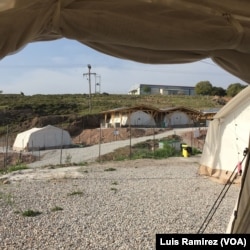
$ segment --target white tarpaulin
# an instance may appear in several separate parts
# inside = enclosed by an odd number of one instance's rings
[[[24,151],[39,150],[64,147],[69,147],[72,143],[71,138],[68,132],[59,128],[49,125],[42,128],[33,128],[18,134],[14,142],[13,146],[13,150],[18,151]]]

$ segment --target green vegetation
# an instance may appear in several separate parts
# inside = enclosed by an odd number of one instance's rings
[[[240,91],[246,87],[246,85],[243,85],[239,83],[234,83],[236,84],[230,84],[228,87],[226,92],[228,96],[233,97],[239,93]]]
[[[108,169],[104,169],[104,171],[116,171],[116,169],[114,168],[106,168]]]
[[[72,157],[71,154],[68,154],[66,155],[65,164],[70,164],[71,162]]]
[[[216,96],[214,95],[220,96],[224,96],[233,97],[237,94],[248,85],[243,85],[239,83],[233,83],[229,85],[227,89],[224,89],[220,87],[216,87],[212,85],[209,81],[200,81],[202,82],[198,82],[195,86],[195,92],[197,95],[210,96]]]
[[[116,188],[112,187],[111,190],[115,192],[113,193],[115,193],[119,190]]]
[[[64,209],[58,206],[56,206],[51,209],[52,212],[61,211]]]
[[[69,192],[68,196],[78,195],[82,195],[84,193],[81,191],[74,191],[70,193]]]
[[[36,211],[32,210],[28,209],[30,210],[23,211],[22,214],[23,216],[28,217],[34,217],[39,215],[42,213],[40,211]]]
[[[144,86],[143,89],[142,89],[145,94],[150,94],[151,92],[151,88],[148,86]]]
[[[210,95],[215,96],[226,96],[226,90],[220,87],[217,87],[213,86],[211,91]]]
[[[6,168],[8,169],[0,169],[0,174],[3,174],[12,172],[26,169],[29,169],[26,165],[22,164],[16,164],[18,165],[13,165]]]
[[[89,114],[88,95],[80,94],[49,95],[42,95],[22,96],[15,94],[1,94],[0,105],[0,110],[7,111],[14,110],[18,111],[22,110],[26,111],[26,115],[24,114],[24,118],[28,118],[27,112],[32,110],[32,116],[62,115],[72,114],[81,115]],[[180,106],[184,105],[191,108],[208,108],[214,105],[212,99],[208,99],[201,96],[171,95],[119,95],[111,94],[113,95],[92,94],[92,112],[90,113],[96,114],[102,111],[126,106],[128,107],[147,103],[158,108],[169,106]]]
[[[151,158],[159,159],[166,158],[174,156],[180,156],[180,152],[173,147],[168,144],[167,142],[163,142],[163,148],[157,148],[155,149],[152,147],[151,151],[147,144],[143,144],[145,145],[144,149],[142,146],[143,143],[138,144],[134,146],[134,151],[132,155],[131,159],[136,160],[134,159]]]
[[[211,94],[213,88],[212,84],[208,81],[202,81],[198,83],[197,83],[195,87],[195,93],[198,95],[210,95],[210,92]]]
[[[212,97],[203,96],[169,95],[118,95],[93,94],[91,100],[92,104],[91,105],[92,109],[90,113],[89,110],[88,95],[84,94],[45,95],[39,95],[25,96],[18,94],[1,94],[0,103],[0,134],[6,134],[6,125],[8,125],[11,132],[20,132],[21,126],[24,125],[26,130],[28,124],[34,123],[34,118],[43,117],[48,117],[43,119],[43,123],[49,124],[65,128],[77,120],[83,127],[87,127],[86,122],[82,117],[87,117],[88,120],[104,111],[120,107],[129,107],[137,105],[142,105],[149,104],[154,107],[161,108],[183,106],[200,110],[212,108],[218,108],[222,107],[218,103],[214,102]]]
[[[202,154],[200,153],[202,153],[201,150],[200,150],[196,148],[192,148],[192,155]]]
[[[162,159],[170,157],[177,157],[182,156],[181,148],[179,147],[174,146],[175,142],[179,145],[177,141],[175,141],[171,140],[167,138],[160,141],[158,140],[152,141],[154,140],[150,140],[136,144],[130,149],[130,147],[128,146],[121,148],[118,149],[113,152],[101,156],[101,161],[112,161],[110,160],[119,161],[125,160],[132,159],[130,160],[150,158],[153,159]],[[194,148],[192,148],[192,152],[190,156],[193,155],[199,154],[202,152],[198,149]],[[104,170],[107,171],[115,171],[111,168]],[[162,143],[162,147],[159,147],[159,143]]]
[[[81,162],[77,163],[77,166],[87,166],[88,164],[88,162]]]
[[[158,159],[166,158],[174,156],[180,156],[180,152],[178,151],[174,148],[167,144],[166,145],[165,143],[164,148],[155,150],[155,151],[156,152],[152,153],[152,157]]]

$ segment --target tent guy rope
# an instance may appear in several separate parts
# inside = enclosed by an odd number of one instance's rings
[[[205,219],[197,232],[197,234],[203,234],[211,220],[216,211],[220,205],[226,194],[229,189],[238,175],[240,176],[242,171],[241,172],[241,168],[242,164],[246,157],[247,156],[248,148],[245,148],[244,152],[243,153],[243,159],[238,163],[237,164],[232,173],[229,177],[226,183],[218,196]],[[235,175],[236,170],[238,170],[238,171]]]

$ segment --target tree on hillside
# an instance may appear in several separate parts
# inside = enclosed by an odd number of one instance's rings
[[[133,96],[134,95],[137,93],[137,89],[133,89],[135,90],[131,90],[130,92]]]
[[[149,94],[151,92],[151,88],[148,86],[143,86],[143,88],[142,89],[144,93]]]
[[[195,93],[198,95],[211,95],[212,90],[213,88],[212,84],[208,81],[200,81],[202,82],[198,82],[195,87]]]
[[[246,85],[243,85],[239,83],[232,83],[234,84],[230,84],[227,89],[226,92],[228,96],[233,97],[239,93],[240,91],[246,87]]]
[[[223,96],[226,96],[227,92],[226,94],[226,90],[221,87],[217,87],[213,86],[212,88],[211,95],[216,96],[221,96],[219,97]]]

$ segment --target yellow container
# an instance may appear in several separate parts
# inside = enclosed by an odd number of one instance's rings
[[[182,153],[183,157],[189,157],[188,146],[189,145],[182,145]]]

